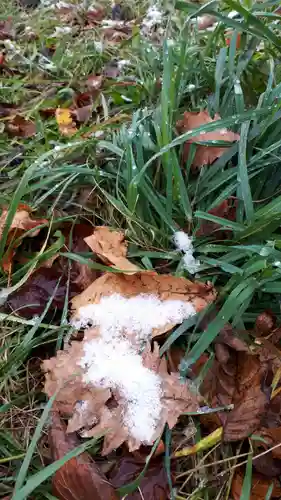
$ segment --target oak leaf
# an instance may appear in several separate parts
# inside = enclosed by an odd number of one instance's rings
[[[225,141],[229,144],[240,139],[240,135],[221,127],[218,124],[218,130],[211,132],[203,132],[199,135],[191,138],[185,142],[183,153],[183,161],[186,162],[188,158],[191,143],[202,141]],[[208,112],[205,110],[198,113],[196,112],[184,112],[183,119],[177,122],[177,130],[181,133],[185,133],[203,125],[217,121],[221,119],[220,115],[216,113],[213,120],[210,116]],[[198,144],[196,147],[196,151],[191,168],[196,171],[196,169],[202,167],[202,166],[211,164],[225,152],[225,147],[217,146],[207,146]]]
[[[99,226],[101,227],[96,227],[93,234],[85,238],[85,241],[90,248],[95,253],[107,263],[112,264],[113,266],[126,272],[135,272],[139,271],[139,268],[133,264],[126,258],[127,252],[127,242],[125,241],[125,237],[122,231],[111,231],[107,226]]]
[[[85,452],[80,455],[69,460],[54,474],[52,482],[53,488],[53,493],[59,500],[76,500],[80,499],[87,500],[117,500],[118,497],[113,486],[109,482],[92,458],[88,453]],[[54,411],[52,414],[51,424],[49,432],[49,441],[53,460],[57,460],[62,458],[69,452],[79,445],[79,441],[75,435],[66,434],[65,426],[58,413]]]
[[[83,380],[83,371],[78,362],[82,357],[84,343],[98,336],[99,332],[95,329],[87,330],[87,338],[80,342],[75,342],[65,351],[58,351],[57,356],[43,362],[43,369],[45,373],[45,385],[44,390],[50,398],[58,390],[55,407],[63,415],[69,417],[67,432],[71,432],[81,430],[82,436],[87,437],[105,435],[102,454],[107,455],[114,449],[119,447],[126,441],[130,451],[138,450],[142,443],[131,436],[130,429],[122,422],[126,403],[119,395],[117,390],[103,389],[97,388],[90,384],[86,384]],[[196,411],[199,407],[200,397],[188,386],[187,382],[182,383],[178,373],[168,373],[165,359],[159,359],[159,347],[155,345],[153,353],[148,345],[143,354],[143,365],[159,374],[161,378],[162,391],[161,402],[162,409],[156,429],[151,441],[151,445],[162,433],[166,422],[171,429],[176,423],[181,414],[188,411]]]
[[[71,110],[66,108],[57,108],[55,114],[56,119],[60,133],[65,136],[69,137],[73,135],[77,132],[77,128],[71,114]]]
[[[106,273],[95,281],[85,290],[79,295],[72,300],[73,315],[73,319],[79,319],[79,308],[94,303],[99,303],[102,297],[109,296],[116,293],[126,297],[130,297],[142,294],[152,294],[156,296],[161,300],[180,300],[192,303],[196,311],[199,312],[216,299],[216,291],[211,284],[203,284],[199,282],[192,282],[184,278],[175,277],[170,275],[158,275],[154,272],[139,272],[131,275],[122,274]],[[154,329],[153,334],[154,337],[170,330],[175,324],[169,324],[161,329]]]
[[[2,260],[2,265],[3,269],[7,272],[11,270],[13,256],[15,255],[15,249],[20,245],[21,241],[15,242],[19,237],[24,235],[28,230],[35,229],[27,235],[30,237],[34,237],[38,235],[40,231],[40,228],[36,229],[39,226],[48,222],[46,219],[32,219],[30,215],[33,210],[27,205],[23,204],[19,204],[16,212],[10,225],[5,247],[8,249]],[[9,210],[6,208],[4,208],[0,217],[0,240],[1,240],[6,223]]]

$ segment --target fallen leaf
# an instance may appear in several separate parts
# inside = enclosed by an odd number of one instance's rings
[[[0,40],[13,39],[15,36],[15,30],[13,26],[13,22],[11,17],[9,17],[5,20],[1,20],[0,23]]]
[[[196,236],[212,236],[216,239],[228,239],[232,231],[233,230],[226,228],[221,228],[220,224],[210,221],[204,220],[200,220],[199,228],[196,232]],[[228,199],[223,201],[220,205],[209,210],[208,213],[222,218],[231,221],[236,221],[237,201],[232,199]]]
[[[259,314],[256,319],[255,324],[255,329],[259,336],[265,336],[269,335],[274,328],[276,323],[276,319],[272,312],[270,311],[263,311],[265,312]]]
[[[74,109],[72,112],[72,116],[74,116],[77,121],[81,123],[85,123],[89,121],[92,116],[93,111],[93,107],[92,105],[88,105],[78,108]]]
[[[229,145],[233,142],[239,140],[240,135],[224,128],[219,128],[218,124],[218,130],[206,133],[202,132],[197,136],[191,138],[185,142],[183,152],[183,161],[186,162],[188,158],[191,143],[202,141],[224,141],[229,143]],[[220,115],[216,113],[213,120],[210,116],[208,112],[205,110],[198,113],[196,112],[184,112],[183,119],[177,122],[177,130],[181,134],[192,130],[203,125],[217,121],[221,119]],[[211,164],[226,151],[226,147],[216,146],[207,146],[198,144],[196,147],[196,151],[191,168],[195,171],[202,166]]]
[[[11,136],[16,137],[28,138],[34,136],[36,133],[36,127],[35,123],[30,120],[28,120],[21,116],[17,114],[14,116],[6,122],[5,127],[6,132]]]
[[[132,28],[129,26],[124,26],[123,23],[116,23],[116,27],[108,27],[104,29],[103,28],[102,36],[106,41],[108,45],[115,45],[120,43],[125,40],[126,40],[131,36],[132,32]]]
[[[47,219],[32,219],[30,215],[33,210],[27,205],[19,204],[17,210],[11,223],[9,229],[8,236],[6,241],[6,245],[7,250],[3,257],[2,262],[2,266],[5,272],[9,272],[11,270],[12,262],[17,247],[21,244],[21,240],[16,243],[15,240],[17,240],[20,236],[24,236],[26,232],[34,228],[35,230],[28,234],[29,237],[34,237],[38,235],[40,231],[40,229],[36,229],[38,226],[48,223]],[[3,208],[2,213],[0,217],[0,240],[2,237],[6,222],[9,211],[7,208]]]
[[[211,407],[224,406],[234,403],[234,409],[228,412],[218,413],[224,429],[223,441],[234,441],[242,439],[248,436],[259,428],[262,419],[268,405],[268,398],[261,388],[261,383],[264,375],[264,371],[258,357],[242,351],[238,352],[226,347],[222,352],[216,349],[216,359],[213,365],[209,371],[201,389],[201,393],[205,396]],[[229,355],[227,357],[225,350],[227,350]],[[204,415],[202,420],[204,423]]]
[[[86,84],[89,89],[92,89],[97,90],[101,88],[103,81],[103,75],[89,75],[87,79]]]
[[[273,428],[268,428],[262,427],[255,432],[256,436],[261,438],[261,440],[252,440],[252,445],[255,455],[261,454],[259,457],[254,460],[253,464],[256,471],[262,474],[267,477],[273,478],[281,475],[281,427]],[[266,455],[262,455],[263,451],[272,449]],[[266,422],[266,414],[264,419]]]
[[[169,496],[169,489],[166,471],[162,460],[158,459],[152,459],[144,476],[140,481],[138,489],[132,493],[125,494],[127,500],[168,500]],[[122,457],[116,464],[116,465],[109,475],[111,483],[115,488],[120,488],[134,481],[142,471],[144,467],[143,462],[140,462],[130,455]]]
[[[79,364],[82,357],[84,343],[99,336],[97,329],[88,330],[82,342],[75,342],[65,351],[58,351],[57,355],[49,360],[45,360],[42,365],[46,378],[44,390],[50,398],[58,390],[56,401],[56,407],[62,415],[70,417],[67,432],[72,432],[83,428],[82,437],[90,437],[105,434],[102,454],[107,455],[114,449],[120,447],[126,440],[130,452],[139,449],[142,443],[138,441],[130,435],[130,429],[123,423],[124,411],[124,401],[115,390],[97,388],[83,382],[83,370]],[[162,384],[161,404],[162,408],[158,423],[150,445],[162,434],[166,422],[171,429],[177,422],[180,415],[187,411],[196,411],[199,407],[200,397],[190,389],[187,382],[183,383],[178,373],[168,373],[165,359],[159,357],[159,347],[155,344],[153,352],[148,345],[143,354],[143,365],[159,374]]]
[[[50,313],[63,310],[67,293],[69,301],[79,293],[90,285],[100,275],[99,271],[92,269],[87,265],[74,261],[70,261],[66,258],[55,254],[48,262],[43,262],[42,266],[34,272],[24,285],[15,292],[9,296],[7,303],[10,309],[27,318],[42,314],[49,300],[53,295],[58,284],[58,286],[52,302]],[[73,253],[87,252],[88,248],[83,238],[92,233],[92,226],[87,224],[78,223],[74,227],[67,225],[62,230],[65,240],[66,251],[70,251]]]
[[[281,490],[280,481],[266,478],[260,474],[254,473],[252,477],[252,483],[251,492],[249,500],[264,500],[273,482],[274,487],[270,498],[281,498]],[[241,498],[242,489],[244,478],[240,471],[235,473],[232,483],[231,492],[233,496],[233,500],[240,500]]]
[[[113,264],[117,268],[126,273],[138,272],[139,268],[133,264],[126,258],[127,252],[127,244],[123,231],[112,231],[106,226],[95,227],[94,233],[86,238],[85,241],[90,248],[95,253],[108,264]]]
[[[55,113],[56,119],[60,133],[65,136],[69,136],[69,137],[73,135],[77,132],[77,129],[74,121],[71,115],[71,110],[67,108],[57,108]]]
[[[66,462],[54,475],[52,481],[53,493],[59,500],[76,500],[80,499],[87,500],[117,500],[118,498],[114,488],[109,482],[106,477],[101,471],[89,453],[84,452]],[[75,435],[66,434],[65,426],[57,412],[52,411],[51,424],[49,432],[49,441],[53,460],[57,460],[63,458],[65,454],[71,451],[80,444],[79,441]]]
[[[131,275],[110,273],[106,273],[95,281],[83,292],[72,300],[73,316],[73,320],[78,319],[79,315],[79,308],[92,303],[99,303],[102,297],[114,294],[119,294],[126,297],[130,297],[142,294],[153,294],[161,300],[166,300],[170,299],[191,302],[198,313],[216,299],[216,292],[211,284],[205,284],[198,282],[192,282],[184,278],[180,278],[169,275],[158,275],[154,272],[139,272]],[[168,324],[160,330],[154,328],[153,335],[154,337],[170,330],[175,324]]]

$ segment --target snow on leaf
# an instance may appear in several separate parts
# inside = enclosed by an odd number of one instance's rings
[[[155,414],[157,418],[155,425],[150,432],[150,438],[144,441],[137,438],[134,432],[133,425],[128,425],[126,416],[136,403],[131,401],[127,401],[120,385],[120,392],[117,386],[107,387],[96,386],[90,382],[89,378],[85,378],[87,367],[80,364],[89,340],[90,335],[94,342],[98,339],[96,330],[88,330],[87,338],[80,342],[73,342],[72,346],[65,351],[59,351],[55,357],[43,362],[43,369],[46,373],[45,391],[50,397],[59,389],[56,401],[56,408],[62,415],[70,417],[68,424],[68,432],[81,429],[83,437],[97,436],[101,433],[105,434],[103,450],[103,454],[106,455],[126,441],[130,451],[136,450],[143,444],[151,445],[162,434],[166,421],[172,428],[176,423],[179,416],[186,411],[196,411],[199,407],[200,398],[197,394],[193,393],[187,383],[182,383],[177,373],[168,374],[165,360],[159,360],[159,349],[156,344],[153,352],[147,347],[140,361],[143,365],[143,375],[150,374],[159,380],[161,387],[159,412]],[[150,401],[150,408],[146,407],[145,396],[142,391],[143,378],[139,378],[138,401],[144,405],[139,408],[137,403],[138,414],[133,416],[132,422],[136,423],[142,427],[146,416],[146,412],[154,411],[153,405],[157,405],[157,401]],[[123,369],[123,364],[115,369],[130,383],[130,378],[134,380],[133,371],[128,378],[128,372]],[[101,368],[97,359],[92,368],[98,372]],[[111,359],[111,365],[118,364],[118,359]],[[94,346],[98,348],[98,343]]]
[[[136,272],[140,269],[133,264],[126,258],[127,252],[127,244],[123,232],[119,231],[112,231],[106,226],[95,227],[94,233],[86,238],[85,241],[94,253],[104,260],[106,264],[111,264],[124,272]]]
[[[85,290],[79,295],[72,300],[73,312],[73,321],[78,325],[80,320],[84,325],[87,318],[87,311],[86,307],[100,302],[103,297],[107,297],[116,294],[124,298],[132,298],[138,296],[148,297],[152,296],[161,301],[181,301],[189,305],[190,311],[188,315],[190,317],[193,308],[193,314],[202,310],[209,304],[215,300],[216,296],[215,290],[211,284],[204,284],[197,282],[192,282],[184,278],[180,278],[169,275],[158,275],[154,272],[141,272],[131,275],[106,273],[95,281]],[[152,336],[154,337],[170,330],[178,322],[172,320],[163,325],[159,320],[159,326],[152,329]],[[143,320],[146,321],[146,315],[143,315]],[[80,308],[82,314],[80,317]]]
[[[218,130],[211,132],[204,133],[203,131],[200,135],[191,138],[184,144],[183,157],[183,161],[186,162],[188,158],[191,143],[202,141],[224,141],[230,143],[239,140],[240,135],[224,128],[219,128],[218,124]],[[213,120],[210,116],[208,112],[205,110],[198,113],[196,112],[184,112],[183,119],[177,122],[177,129],[181,134],[192,130],[205,124],[211,123],[221,119],[220,115],[216,113]],[[196,152],[192,163],[192,167],[194,171],[202,166],[211,164],[226,151],[226,147],[216,146],[196,145]]]

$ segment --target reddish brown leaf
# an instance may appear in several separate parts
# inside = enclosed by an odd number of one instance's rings
[[[2,260],[2,265],[3,269],[7,272],[11,271],[12,263],[13,258],[15,254],[16,247],[20,245],[21,241],[15,243],[15,240],[21,236],[23,236],[28,231],[48,222],[46,219],[32,219],[30,215],[33,210],[28,206],[21,203],[18,207],[13,219],[10,225],[6,245],[8,249]],[[4,208],[0,217],[0,240],[2,237],[3,232],[6,222],[8,213],[8,209]],[[28,236],[30,237],[34,237],[38,235],[41,229],[38,229],[31,232]]]
[[[5,20],[1,20],[0,23],[0,40],[11,39],[13,39],[15,36],[15,31],[13,27],[12,17],[9,17]]]
[[[72,114],[77,121],[77,122],[84,123],[89,121],[92,116],[93,109],[92,105],[88,105],[78,108],[74,109],[71,114]]]
[[[35,123],[30,120],[28,120],[23,117],[19,115],[14,115],[10,120],[6,122],[5,129],[10,136],[17,137],[28,138],[34,136],[36,133],[36,127]]]
[[[260,474],[254,473],[252,479],[252,483],[251,494],[248,500],[264,500],[271,485],[273,482],[274,486],[272,493],[271,498],[280,499],[281,497],[281,489],[280,482],[276,480],[266,478]],[[233,500],[240,500],[242,491],[243,482],[244,478],[240,471],[235,474],[232,484],[231,491],[233,496]]]
[[[221,229],[219,224],[209,221],[201,220],[199,228],[196,233],[196,236],[212,236],[216,239],[225,239],[230,237],[232,230],[225,228]],[[225,200],[219,205],[208,211],[208,213],[230,221],[236,221],[236,216],[237,202],[230,199]]]
[[[138,489],[134,492],[126,495],[126,500],[167,500],[169,497],[169,488],[165,468],[161,459],[152,459],[144,477],[142,478]],[[144,463],[141,461],[139,462],[131,456],[124,456],[116,465],[116,466],[110,474],[110,478],[111,482],[115,488],[119,488],[135,480],[137,476],[141,473],[144,467]]]
[[[268,398],[261,388],[264,371],[258,357],[249,354],[243,351],[239,352],[229,349],[225,346],[222,352],[216,350],[216,359],[205,380],[202,389],[203,393],[212,407],[234,404],[234,409],[227,413],[221,413],[219,416],[223,424],[224,430],[224,441],[240,440],[248,436],[258,428],[268,405]]]
[[[276,319],[271,311],[265,311],[262,313],[260,313],[256,319],[255,325],[255,329],[259,336],[263,336],[263,335],[267,336],[273,329],[275,327]]]
[[[218,129],[212,132],[202,133],[198,136],[193,137],[187,141],[184,146],[183,157],[183,161],[186,162],[188,157],[191,143],[203,141],[223,141],[231,143],[240,139],[239,134],[234,133],[224,128],[220,129],[218,125]],[[190,131],[203,125],[214,122],[221,119],[220,114],[215,114],[214,119],[211,118],[208,112],[205,110],[198,113],[196,112],[185,112],[182,120],[177,122],[177,128],[180,133],[184,133]],[[195,170],[203,166],[211,164],[225,152],[225,147],[208,146],[202,145],[197,145],[194,160],[193,158],[192,169]]]
[[[61,500],[117,500],[118,498],[114,488],[108,481],[89,454],[85,452],[77,457],[71,459],[67,462],[54,474],[53,481],[53,494]],[[52,417],[52,422],[49,433],[49,439],[53,460],[57,460],[62,458],[79,444],[79,442],[75,435],[66,435],[65,426],[61,420],[57,412],[53,412]]]

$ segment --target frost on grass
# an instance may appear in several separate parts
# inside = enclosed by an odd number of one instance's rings
[[[184,267],[190,274],[195,274],[198,270],[200,266],[200,262],[193,257],[194,248],[192,242],[192,238],[188,236],[185,232],[179,231],[174,233],[174,243],[176,247],[179,251],[183,252],[183,259],[182,259]]]

